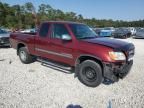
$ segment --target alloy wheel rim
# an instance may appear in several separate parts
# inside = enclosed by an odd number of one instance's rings
[[[26,61],[26,53],[24,51],[20,51],[20,58],[24,61]]]

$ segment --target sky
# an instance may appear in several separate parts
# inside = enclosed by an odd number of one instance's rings
[[[22,5],[27,2],[32,2],[38,10],[38,5],[42,4],[48,4],[52,6],[53,8],[62,10],[62,11],[66,12],[70,12],[70,11],[74,12],[78,14],[81,14],[85,17],[83,18],[88,18],[105,19],[121,20],[130,21],[144,19],[144,0],[0,0],[0,1],[5,2],[11,5],[19,4]]]

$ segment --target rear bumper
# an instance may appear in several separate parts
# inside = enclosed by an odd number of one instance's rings
[[[125,64],[120,64],[108,63],[104,63],[104,70],[103,74],[105,78],[110,80],[114,82],[118,81],[119,79],[123,79],[130,71],[133,64],[133,60],[130,61]]]

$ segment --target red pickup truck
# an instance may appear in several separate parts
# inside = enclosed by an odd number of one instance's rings
[[[39,60],[46,64],[48,60],[56,61],[55,62],[60,64],[61,66],[63,63],[63,67],[70,67],[74,70],[75,74],[82,83],[90,87],[95,87],[102,83],[105,79],[115,82],[127,75],[131,68],[133,63],[133,59],[135,47],[132,43],[129,43],[118,40],[106,38],[102,38],[98,36],[97,35],[97,34],[86,25],[84,24],[72,22],[58,21],[49,21],[47,22],[43,22],[40,26],[37,33],[31,33],[27,34],[21,33],[12,33],[10,36],[10,42],[12,47],[16,49],[17,49],[17,54],[22,62],[26,64],[34,62],[35,60]]]

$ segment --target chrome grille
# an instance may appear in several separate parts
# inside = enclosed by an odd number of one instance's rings
[[[9,37],[2,37],[1,40],[2,43],[9,43]]]

